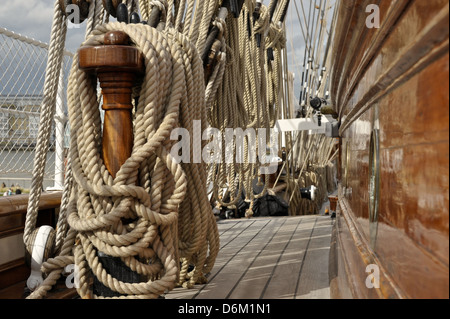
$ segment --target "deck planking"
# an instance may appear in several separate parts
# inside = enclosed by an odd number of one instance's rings
[[[329,216],[313,215],[314,216],[260,218],[218,221],[218,225],[221,242],[219,252],[214,267],[208,277],[208,283],[204,285],[197,285],[191,289],[177,288],[166,295],[166,299],[301,299],[305,298],[314,299],[330,299],[328,270],[330,246],[333,223]]]

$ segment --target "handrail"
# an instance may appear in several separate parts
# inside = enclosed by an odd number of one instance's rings
[[[28,203],[28,194],[22,194],[20,195],[16,195],[6,196],[0,197],[0,217],[5,215],[26,212]],[[56,208],[60,205],[61,202],[62,192],[52,192],[50,193],[42,193],[40,200],[39,207],[40,210]]]
[[[27,210],[29,194],[23,194],[21,195],[13,195],[0,197],[0,238],[7,237],[13,234],[23,231],[24,227],[25,217]],[[49,210],[59,208],[61,203],[62,192],[53,192],[49,193],[42,193],[39,204],[39,211]],[[21,215],[20,217],[12,218],[15,215]]]

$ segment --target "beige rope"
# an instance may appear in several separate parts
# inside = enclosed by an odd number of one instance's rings
[[[40,119],[37,143],[34,161],[33,174],[25,224],[23,238],[25,246],[29,246],[29,240],[31,235],[36,228],[36,223],[45,167],[45,161],[48,151],[51,128],[55,112],[56,99],[65,41],[66,29],[66,18],[60,7],[59,0],[55,0],[54,11],[54,18],[52,27],[45,81],[44,86],[44,97],[40,111]]]
[[[179,126],[187,128],[192,135],[193,120],[202,120],[202,129],[206,129],[207,121],[205,102],[212,100],[222,78],[226,56],[224,52],[219,53],[219,63],[209,83],[206,97],[203,76],[203,67],[197,49],[187,37],[170,27],[162,32],[148,26],[113,23],[101,25],[102,10],[92,4],[90,18],[97,24],[83,45],[101,45],[103,34],[110,30],[122,30],[129,34],[136,46],[142,50],[146,60],[146,76],[140,92],[139,104],[134,115],[135,137],[133,153],[113,180],[106,170],[99,154],[101,130],[101,123],[96,90],[96,86],[85,73],[79,70],[76,54],[69,81],[68,100],[72,136],[68,176],[62,202],[65,207],[60,216],[57,239],[58,255],[44,263],[43,269],[47,276],[44,282],[29,298],[43,298],[63,272],[65,266],[75,262],[79,269],[80,287],[77,292],[84,298],[95,297],[89,289],[90,277],[96,276],[106,287],[132,298],[155,298],[168,291],[178,284],[188,288],[206,281],[205,275],[212,270],[219,248],[218,230],[206,193],[206,172],[204,164],[176,164],[168,151],[174,143],[169,140],[170,131]],[[130,284],[119,281],[103,269],[96,255],[96,250],[121,258],[129,268],[146,277],[149,281],[136,284]],[[130,225],[123,225],[120,218],[133,218],[137,221]],[[195,269],[189,273],[183,271],[192,265]],[[224,40],[221,48],[227,49]],[[56,3],[55,10],[61,12]],[[174,5],[172,0],[167,5]],[[202,141],[203,148],[207,141]],[[187,193],[188,199],[183,201]]]
[[[280,96],[281,78],[281,50],[285,45],[286,38],[284,29],[269,21],[269,10],[265,5],[261,6],[259,19],[253,22],[253,13],[255,9],[255,2],[246,0],[240,16],[237,20],[230,18],[226,22],[228,30],[227,43],[229,47],[229,57],[224,76],[222,86],[218,91],[216,101],[212,104],[209,116],[211,126],[219,129],[224,136],[226,128],[264,128],[269,129],[273,127],[279,115],[279,110],[281,103]],[[214,198],[219,205],[234,208],[241,196],[242,192],[245,192],[247,201],[251,202],[267,193],[269,182],[268,177],[261,193],[256,195],[253,192],[253,180],[259,175],[260,163],[248,163],[248,153],[249,147],[253,147],[250,151],[258,153],[258,149],[264,147],[264,151],[267,145],[249,145],[246,139],[244,145],[245,163],[236,163],[236,159],[230,164],[225,163],[227,153],[231,153],[228,148],[222,150],[222,163],[210,165],[208,182],[213,185]],[[266,60],[266,48],[273,48],[276,59],[273,63]],[[227,188],[231,199],[226,203],[221,195]],[[261,46],[257,47],[256,34],[261,34]],[[234,141],[232,149],[234,154],[237,146]],[[288,1],[282,1],[285,6]],[[248,213],[252,215],[251,209]],[[264,155],[261,160],[265,160]]]
[[[193,135],[193,120],[202,120],[202,131],[210,124],[224,132],[226,128],[271,128],[278,117],[283,95],[281,58],[286,39],[284,29],[268,21],[268,8],[262,5],[260,20],[249,24],[247,18],[255,10],[254,1],[246,0],[239,20],[228,17],[226,21],[215,18],[220,1],[170,0],[138,1],[144,20],[156,5],[163,11],[162,20],[157,29],[142,25],[128,25],[117,23],[98,24],[103,20],[103,12],[98,0],[91,3],[87,40],[83,45],[101,45],[103,36],[109,30],[124,30],[146,58],[146,75],[140,90],[139,104],[134,114],[135,140],[132,154],[114,179],[108,173],[99,154],[101,146],[101,123],[96,86],[86,74],[78,69],[76,55],[69,80],[68,99],[72,137],[68,177],[62,202],[65,207],[59,217],[57,239],[58,255],[45,263],[43,268],[47,275],[43,284],[29,298],[43,298],[63,272],[65,266],[75,262],[78,267],[80,282],[78,293],[84,298],[95,297],[90,289],[90,281],[94,275],[107,287],[130,298],[155,298],[179,285],[187,288],[206,281],[205,275],[212,269],[219,249],[218,229],[206,193],[207,182],[212,183],[214,196],[221,205],[233,207],[244,190],[250,203],[250,217],[254,200],[267,192],[268,180],[261,194],[253,195],[252,182],[258,174],[259,164],[248,163],[248,140],[244,145],[246,162],[239,165],[225,163],[226,154],[222,151],[223,164],[210,165],[208,177],[204,164],[176,164],[168,151],[175,142],[168,140],[172,129],[183,126]],[[203,51],[211,20],[220,30],[222,35],[218,63],[208,83],[204,84],[202,63],[198,54]],[[314,174],[306,169],[311,162],[328,154],[325,141],[313,139],[308,144],[308,153],[291,195],[291,202],[298,207],[298,200],[292,197],[300,184],[319,182],[321,169],[316,167]],[[98,260],[97,251],[121,258],[128,267],[146,278],[144,282],[133,284],[121,282],[105,271]],[[29,208],[24,241],[28,238],[35,224],[35,195]],[[52,43],[63,43],[64,29],[55,28]],[[267,64],[265,53],[269,47],[274,49],[275,62]],[[230,201],[226,202],[219,196],[226,187],[231,195]],[[255,38],[257,32],[266,36],[258,49]],[[135,219],[131,225],[122,225],[121,218]],[[55,27],[65,20],[55,12]],[[126,3],[134,11],[136,2],[131,0]],[[55,44],[52,52],[61,48]],[[189,266],[194,266],[194,270],[188,273]],[[202,148],[208,141],[201,141]]]
[[[75,62],[71,73],[69,92],[70,121],[75,133],[71,144],[72,165],[77,186],[72,207],[77,209],[70,212],[68,219],[71,227],[77,231],[80,244],[75,251],[75,259],[80,267],[86,266],[108,288],[135,298],[154,298],[174,288],[178,276],[177,245],[181,257],[189,263],[194,264],[195,268],[187,286],[195,284],[203,274],[204,267],[210,268],[218,249],[218,237],[210,236],[207,242],[206,232],[215,229],[205,191],[200,191],[207,177],[193,164],[180,165],[173,162],[169,152],[172,143],[168,142],[169,133],[180,124],[189,130],[192,126],[192,117],[199,116],[204,112],[204,89],[192,86],[202,82],[202,66],[195,49],[184,36],[174,31],[165,34],[147,26],[110,23],[98,27],[84,45],[101,45],[100,35],[111,30],[121,30],[127,32],[138,48],[142,48],[146,61],[146,74],[135,119],[135,139],[133,153],[120,170],[114,180],[108,175],[98,153],[99,139],[96,130],[100,118],[95,91],[88,76],[79,70]],[[133,270],[150,279],[146,282],[137,284],[120,282],[104,270],[93,252],[95,248],[111,256],[120,257]],[[150,172],[151,185],[146,189],[134,185],[142,171]],[[197,231],[185,241],[185,220],[191,221],[192,217],[196,221]],[[132,217],[137,219],[132,230],[120,223],[121,217]],[[170,231],[176,224],[178,215],[179,243],[177,234]],[[78,289],[79,294],[84,298],[91,293],[85,289]],[[87,287],[89,277],[80,278],[83,287]],[[192,75],[184,73],[188,66],[193,70]],[[183,202],[186,191],[190,192],[189,200]],[[186,279],[185,274],[180,274],[180,282]],[[149,265],[145,259],[153,259]]]

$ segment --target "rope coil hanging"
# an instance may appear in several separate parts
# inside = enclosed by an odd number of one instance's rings
[[[273,127],[278,117],[278,109],[280,104],[279,89],[281,82],[281,51],[286,40],[284,29],[272,22],[270,9],[276,10],[277,2],[272,0],[269,7],[254,1],[245,1],[239,19],[232,20],[228,18],[226,23],[228,31],[226,41],[229,48],[228,59],[221,86],[218,90],[216,100],[212,105],[208,117],[212,127],[218,128],[222,133],[225,144],[225,130],[229,128],[255,129],[266,128],[266,132]],[[267,145],[249,145],[249,141],[244,139],[244,163],[238,163],[234,158],[231,164],[226,160],[228,149],[223,149],[221,154],[222,164],[210,164],[208,182],[213,185],[212,192],[218,205],[231,208],[235,208],[243,193],[250,204],[247,216],[252,216],[252,204],[254,200],[260,198],[267,192],[269,185],[268,177],[260,194],[253,194],[253,181],[259,174],[261,163],[249,163],[248,151],[250,147],[255,147],[249,151],[259,153],[258,149]],[[268,60],[266,54],[268,49],[276,51],[276,62]],[[278,5],[285,11],[289,1],[278,1]],[[238,147],[234,140],[233,151]],[[265,158],[261,158],[259,162],[265,162]],[[229,195],[229,200],[224,199]]]
[[[32,256],[32,251],[34,243],[34,239],[40,231],[36,228],[36,224],[41,191],[44,175],[46,158],[49,146],[50,130],[55,113],[56,98],[65,42],[65,36],[67,28],[66,23],[66,18],[61,9],[59,0],[55,0],[54,11],[54,17],[49,48],[49,53],[46,71],[46,75],[44,86],[44,97],[40,110],[41,114],[39,126],[38,137],[36,146],[34,162],[37,163],[33,168],[33,174],[24,230],[23,240],[28,254]],[[54,244],[51,240],[47,242],[47,250],[51,252],[55,252]],[[32,287],[37,287],[40,283],[38,280],[28,284]],[[50,237],[60,237],[60,233],[55,235],[51,232]]]
[[[158,30],[142,24],[127,25],[123,23],[102,23],[104,16],[100,0],[90,6],[89,20],[94,20],[86,27],[87,40],[83,45],[100,45],[105,31],[118,30],[126,32],[145,57],[147,71],[140,90],[139,104],[134,114],[135,139],[132,156],[122,167],[114,180],[108,173],[99,154],[101,130],[101,121],[97,98],[96,83],[78,68],[76,54],[69,81],[68,99],[72,137],[68,171],[58,224],[56,256],[47,260],[42,267],[47,279],[28,298],[43,298],[63,273],[66,266],[75,263],[80,281],[78,292],[83,298],[98,297],[91,292],[89,283],[93,275],[107,287],[131,298],[155,298],[179,285],[189,288],[195,284],[205,282],[205,276],[212,268],[219,249],[219,240],[216,222],[206,195],[206,173],[204,164],[176,164],[168,151],[174,143],[169,140],[171,130],[178,127],[187,128],[192,135],[193,120],[202,120],[202,129],[206,129],[207,121],[205,101],[211,101],[221,80],[220,66],[224,64],[226,46],[223,41],[218,58],[220,62],[214,72],[205,94],[202,62],[199,57],[198,49],[187,36],[170,27],[170,16],[165,30]],[[120,282],[102,268],[96,254],[98,250],[121,258],[129,268],[148,279],[138,284]],[[33,206],[30,205],[24,242],[29,240],[30,233],[34,231]],[[57,0],[55,6],[55,17],[63,16]],[[205,41],[205,35],[196,38],[198,45]],[[129,224],[122,224],[122,218],[135,220]],[[63,21],[55,19],[54,25],[64,25]],[[210,9],[211,14],[203,16],[209,19],[214,12]],[[195,33],[191,27],[189,33]],[[206,141],[200,141],[203,147]]]
[[[174,248],[177,243],[170,231],[177,219],[178,206],[183,199],[186,191],[186,179],[180,166],[172,161],[165,144],[170,132],[177,124],[182,91],[186,84],[183,80],[183,73],[180,47],[171,51],[168,39],[150,27],[140,26],[128,26],[116,23],[112,23],[103,27],[126,32],[137,45],[148,48],[144,53],[147,71],[141,94],[141,102],[137,109],[134,147],[132,155],[122,167],[113,181],[103,167],[98,149],[100,141],[93,138],[100,135],[95,130],[100,125],[100,117],[95,90],[89,78],[78,67],[75,61],[69,81],[69,109],[71,125],[75,133],[71,145],[72,167],[77,186],[77,211],[69,212],[68,220],[71,227],[77,231],[80,243],[75,250],[77,265],[86,265],[104,285],[114,291],[132,296],[155,297],[173,288],[177,274],[176,253]],[[107,275],[93,252],[95,248],[114,257],[121,257],[127,266],[142,275],[153,278],[142,284],[132,284],[116,281],[111,273]],[[167,189],[157,184],[158,177],[163,179],[167,168],[174,180],[166,183],[174,189],[163,197],[151,197],[150,193],[159,187]],[[148,165],[147,171],[154,171],[152,187],[147,189],[134,186],[138,178],[141,165]],[[129,230],[120,222],[120,218],[129,218],[136,219]],[[98,45],[96,36],[92,36],[84,45]],[[168,96],[157,93],[156,87],[172,88],[164,91]],[[153,258],[155,262],[148,264],[135,258],[144,259]],[[158,129],[153,126],[159,122],[165,108],[166,112]],[[159,275],[163,268],[165,273],[156,281],[150,281]],[[90,280],[81,276],[81,287]],[[147,43],[148,39],[156,41],[154,48]],[[173,77],[166,70],[172,63]],[[86,296],[88,291],[79,291],[80,296]],[[170,102],[167,104],[155,105],[165,100]],[[149,158],[153,159],[152,164],[148,163]],[[173,53],[175,61],[171,61]],[[92,34],[97,34],[98,28]],[[170,45],[175,48],[175,42]],[[146,122],[151,125],[144,126]],[[172,77],[174,82],[170,83]]]

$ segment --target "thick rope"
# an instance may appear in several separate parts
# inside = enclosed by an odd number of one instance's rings
[[[266,132],[273,127],[275,122],[278,117],[280,101],[278,92],[281,85],[281,55],[279,51],[284,47],[285,39],[284,30],[270,22],[269,10],[265,5],[261,6],[259,19],[254,20],[255,2],[246,0],[239,19],[228,18],[226,23],[228,28],[227,41],[229,57],[222,84],[218,89],[216,101],[211,105],[209,116],[211,126],[219,129],[223,136],[223,143],[225,143],[225,129],[230,128],[255,128],[266,128]],[[253,180],[259,175],[260,163],[249,163],[248,151],[259,153],[259,148],[264,147],[263,158],[260,158],[260,162],[265,162],[265,145],[249,145],[249,140],[244,140],[244,163],[237,163],[235,158],[227,165],[227,154],[235,154],[237,145],[234,140],[231,148],[224,148],[221,155],[222,163],[210,165],[208,182],[213,185],[214,198],[219,205],[234,208],[244,191],[248,202],[252,202],[266,193],[269,185],[268,177],[261,193],[254,195],[253,190]],[[273,48],[277,58],[274,63],[266,60],[266,48]],[[227,202],[221,197],[226,189],[231,198]],[[261,42],[259,47],[256,38],[257,34],[261,34]]]
[[[91,7],[87,32],[96,24],[84,45],[101,45],[103,33],[112,30],[121,30],[129,34],[133,42],[143,53],[146,59],[146,75],[140,91],[139,105],[134,113],[135,141],[132,155],[113,180],[104,166],[99,153],[101,146],[101,122],[95,83],[83,72],[78,69],[78,55],[75,56],[69,81],[68,100],[72,136],[65,190],[63,197],[56,244],[58,255],[44,263],[43,270],[47,275],[44,283],[28,298],[43,298],[63,272],[66,266],[75,262],[79,271],[80,286],[77,292],[84,298],[95,297],[89,287],[92,275],[96,276],[106,287],[132,298],[155,298],[179,285],[189,288],[198,283],[204,283],[214,264],[219,248],[218,230],[206,193],[206,175],[205,164],[176,164],[168,151],[174,143],[169,140],[170,132],[180,126],[188,129],[193,136],[193,120],[202,120],[202,130],[207,128],[207,120],[205,102],[212,100],[221,82],[224,67],[226,46],[223,40],[218,65],[214,71],[205,94],[202,62],[199,57],[198,50],[186,36],[169,27],[163,32],[145,25],[128,25],[116,23],[97,25],[103,21],[103,12],[95,2]],[[112,256],[120,257],[129,268],[145,277],[149,280],[138,284],[130,284],[119,281],[103,269],[96,255],[97,250]],[[136,220],[133,224],[123,225],[120,218],[132,218]],[[189,274],[185,270],[191,266],[195,266]],[[220,28],[224,28],[222,21],[217,21]],[[207,141],[201,141],[203,148]],[[169,0],[168,6],[175,4]],[[183,201],[187,191],[189,196]]]
[[[52,123],[54,117],[60,72],[62,64],[65,41],[65,37],[67,28],[65,15],[60,7],[59,0],[55,0],[54,9],[54,18],[52,26],[51,35],[44,87],[43,100],[40,110],[40,120],[37,143],[35,153],[34,163],[29,201],[25,223],[23,239],[26,247],[29,245],[29,239],[31,235],[36,228],[36,223],[40,198],[44,175],[46,158],[48,150]]]
[[[70,82],[69,106],[72,112],[71,123],[78,135],[73,137],[72,154],[74,175],[78,185],[77,211],[69,214],[69,224],[77,231],[81,246],[75,252],[75,258],[81,266],[86,265],[103,284],[114,291],[136,298],[154,298],[174,288],[178,275],[177,246],[182,259],[196,267],[187,285],[194,285],[203,274],[204,267],[210,268],[218,250],[218,236],[206,236],[208,230],[212,235],[216,226],[211,217],[212,213],[206,197],[206,177],[199,166],[188,164],[182,166],[173,162],[169,152],[172,143],[167,142],[171,131],[179,125],[191,130],[193,117],[198,120],[204,119],[204,87],[198,87],[203,75],[202,66],[195,49],[184,36],[174,31],[165,34],[147,26],[133,26],[115,23],[99,26],[85,45],[98,45],[99,36],[110,30],[121,30],[127,33],[146,58],[146,75],[142,88],[135,121],[135,141],[132,155],[122,167],[113,181],[105,170],[98,152],[99,141],[94,139],[99,117],[97,100],[88,76],[74,65]],[[109,255],[119,257],[133,270],[149,278],[148,282],[136,284],[123,283],[106,274],[93,253],[94,247]],[[141,171],[150,172],[151,185],[146,188],[134,186]],[[135,228],[129,232],[120,222],[121,217],[136,218]],[[197,220],[195,233],[184,236],[185,219],[190,226],[192,219]],[[180,239],[179,243],[177,234],[170,231],[176,225],[177,219]],[[180,273],[179,282],[186,280],[186,274]],[[189,200],[183,202],[187,189],[190,193]],[[87,291],[78,290],[81,296],[89,295]],[[152,259],[149,265],[141,259]],[[115,198],[108,203],[105,196]],[[88,282],[88,278],[83,278],[81,282]]]
[[[100,24],[110,18],[104,14],[100,1],[91,1],[86,41],[83,45],[92,46],[102,44],[103,35],[108,31],[119,30],[125,31],[145,56],[146,74],[142,86],[133,90],[140,98],[134,116],[135,137],[132,155],[122,167],[115,180],[109,175],[99,153],[101,146],[101,122],[96,85],[77,65],[78,56],[75,56],[69,81],[68,100],[72,134],[70,156],[56,242],[58,255],[44,263],[45,281],[29,298],[43,298],[63,273],[64,267],[75,262],[79,271],[80,286],[77,292],[84,298],[102,298],[93,294],[90,285],[93,275],[107,287],[130,298],[156,298],[179,285],[189,288],[198,283],[206,283],[206,275],[213,267],[219,248],[217,225],[206,194],[206,183],[212,183],[214,197],[220,205],[234,207],[244,191],[250,204],[250,217],[254,200],[264,195],[268,188],[268,177],[261,193],[254,195],[252,182],[259,174],[260,165],[248,162],[249,141],[245,140],[244,147],[245,162],[239,165],[226,163],[227,147],[222,150],[222,164],[210,165],[207,177],[205,164],[177,164],[169,152],[175,142],[169,140],[170,132],[177,127],[187,128],[194,140],[204,147],[206,143],[193,134],[193,120],[202,120],[202,132],[209,124],[224,132],[226,128],[271,128],[278,118],[283,97],[281,55],[286,42],[285,29],[269,20],[269,9],[262,5],[260,18],[253,22],[254,1],[246,0],[239,19],[228,18],[224,21],[214,17],[221,1],[169,0],[139,1],[140,11],[145,21],[157,7],[162,18],[156,28],[143,25],[129,25],[117,23]],[[317,150],[312,150],[312,141],[308,145],[307,159],[292,190],[297,193],[299,186],[308,183],[326,183],[323,166],[312,165],[327,155],[326,141],[315,139]],[[132,270],[143,276],[147,280],[136,284],[122,282],[106,272],[99,261],[97,251],[119,258]],[[204,50],[211,22],[218,27],[221,34],[216,66],[205,86],[200,55]],[[24,236],[25,243],[35,227],[38,198],[35,191],[42,182],[37,164]],[[62,52],[64,44],[65,23],[57,0],[55,4],[55,18],[50,52]],[[42,140],[49,140],[45,134],[50,120],[43,116],[41,120]],[[270,47],[274,52],[274,62],[267,61],[266,51]],[[128,0],[127,4],[130,11],[136,11],[136,0]],[[277,19],[288,2],[284,0],[275,16]],[[228,203],[221,195],[226,188],[231,196]],[[61,62],[49,57],[49,67]],[[256,34],[262,34],[261,46],[257,45]],[[45,95],[51,98],[53,93],[46,85]],[[135,220],[132,224],[122,224],[123,218]],[[296,209],[299,204],[296,195],[291,201]],[[35,162],[45,162],[37,152]],[[256,145],[255,154],[265,145]],[[320,198],[327,192],[319,188]],[[233,153],[237,146],[234,141]]]

